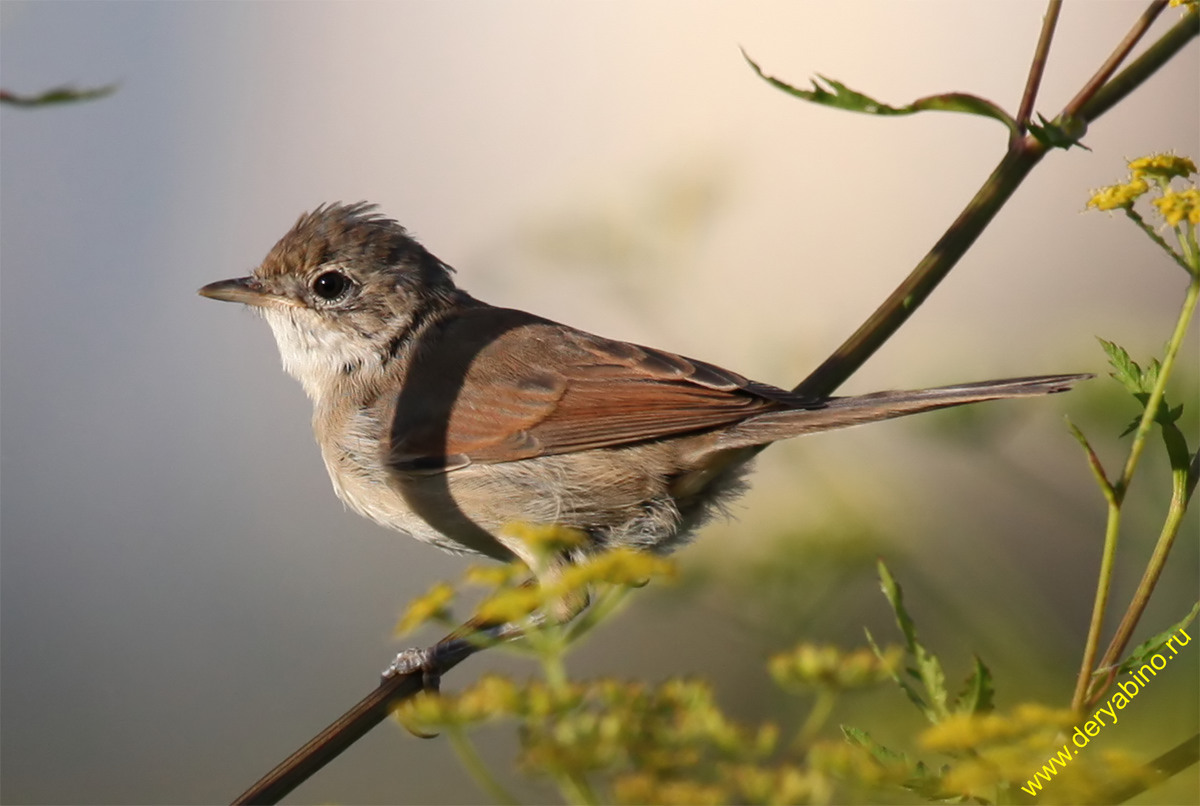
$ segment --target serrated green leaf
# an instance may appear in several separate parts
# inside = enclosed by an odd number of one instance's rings
[[[1111,376],[1120,383],[1132,394],[1138,394],[1146,391],[1143,385],[1143,372],[1140,366],[1132,360],[1126,350],[1118,345],[1100,338],[1098,339],[1107,355],[1110,363],[1114,370]]]
[[[924,700],[912,684],[894,671],[891,674],[892,679],[902,690],[913,704],[932,721],[936,722],[936,714]],[[883,652],[876,643],[870,631],[864,628],[868,642],[877,656],[882,660]],[[909,673],[915,677],[914,669],[906,669]]]
[[[865,731],[842,724],[841,731],[848,742],[867,751],[875,761],[886,766],[902,765],[907,772],[907,777],[902,786],[911,791],[916,792],[932,800],[947,798],[955,794],[945,790],[942,781],[942,775],[930,772],[929,768],[921,761],[912,762],[905,753],[890,749],[877,742]]]
[[[851,743],[868,751],[873,758],[885,764],[898,762],[908,766],[913,766],[907,756],[902,752],[892,750],[878,743],[865,731],[851,726],[841,725],[841,729],[845,738]]]
[[[1142,390],[1146,392],[1152,391],[1157,384],[1159,375],[1161,371],[1161,363],[1158,358],[1153,358],[1147,368],[1143,371],[1141,379],[1142,383]]]
[[[1173,626],[1157,634],[1138,646],[1124,662],[1118,667],[1118,672],[1122,673],[1127,672],[1142,664],[1151,656],[1158,653],[1165,647],[1168,640],[1194,620],[1200,612],[1200,601],[1198,601],[1187,615]]]
[[[986,117],[1000,121],[1014,134],[1017,130],[1016,122],[1011,116],[995,103],[967,93],[946,93],[922,97],[905,106],[892,106],[850,88],[838,81],[819,74],[811,80],[812,89],[802,89],[765,74],[759,65],[742,50],[743,56],[758,76],[780,90],[807,101],[844,110],[883,116],[902,116],[924,111],[942,111],[963,113]]]
[[[116,83],[105,86],[80,90],[70,86],[62,86],[51,89],[36,95],[20,95],[4,90],[0,90],[0,103],[21,107],[36,107],[92,100],[109,95],[117,89]]]
[[[1135,417],[1118,436],[1118,439],[1123,438],[1136,431],[1139,426],[1141,421],[1141,417]]]
[[[976,654],[974,660],[975,665],[972,673],[966,680],[964,689],[957,699],[955,705],[955,712],[975,715],[989,712],[994,709],[994,690],[993,677],[989,669]]]
[[[922,683],[929,705],[921,703],[923,712],[935,724],[948,715],[948,694],[945,683],[945,676],[937,657],[926,649],[918,640],[915,625],[904,606],[902,590],[881,559],[877,564],[881,582],[881,588],[892,607],[899,627],[905,639],[906,647],[916,666],[906,670]],[[919,696],[914,702],[921,701]]]

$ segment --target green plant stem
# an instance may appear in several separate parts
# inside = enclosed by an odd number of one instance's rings
[[[1180,242],[1182,253],[1182,257],[1190,274],[1195,275],[1200,274],[1200,245],[1197,241],[1197,234],[1195,228],[1185,228],[1182,236]]]
[[[461,727],[456,726],[447,730],[446,734],[461,763],[468,773],[492,801],[513,806],[520,803],[495,777],[479,755],[473,743]]]
[[[539,661],[548,687],[555,696],[564,696],[569,687],[568,678],[563,658],[566,649],[562,636],[562,625],[553,625],[535,634],[531,633],[527,638]]]
[[[589,606],[567,626],[567,643],[573,644],[584,637],[595,627],[611,618],[628,603],[628,596],[632,588],[622,585],[606,585],[596,592]]]
[[[826,686],[818,688],[816,699],[798,735],[797,742],[798,746],[806,746],[814,740],[832,712],[837,699],[837,691],[830,687]]]
[[[1099,669],[1115,668],[1147,606],[1183,521],[1195,481],[1185,455],[1180,466],[1174,467],[1172,496],[1167,516],[1154,550],[1133,598],[1099,664]],[[1166,383],[1200,299],[1200,276],[1193,275],[1176,327],[1167,349],[1162,368],[1139,427],[1153,422],[1153,417],[1161,403]],[[1105,693],[1115,676],[1114,670],[1092,685],[1091,664],[1085,648],[1085,663],[1077,684],[1074,704],[1078,710]],[[1126,471],[1119,483],[1123,484],[1122,491],[1128,488],[1136,463],[1131,446],[1130,460],[1126,462]],[[1088,646],[1092,646],[1093,634],[1090,630]],[[1110,524],[1113,516],[1112,504],[1110,500]],[[1098,638],[1094,610],[1093,623]]]
[[[1186,240],[1180,239],[1183,246],[1183,255],[1175,251],[1166,241],[1132,206],[1127,206],[1124,211],[1126,216],[1142,230],[1144,234],[1166,252],[1186,271],[1190,274],[1194,272],[1189,263],[1187,252],[1188,248]]]
[[[1128,608],[1098,665],[1097,670],[1108,670],[1104,677],[1094,678],[1083,705],[1089,706],[1103,696],[1115,678],[1120,659],[1149,601],[1186,514],[1186,470],[1182,473],[1176,473],[1171,503],[1158,540],[1146,569]]]
[[[562,772],[555,777],[560,788],[567,797],[568,802],[575,804],[586,804],[590,805],[599,803],[596,793],[584,776],[566,772]]]
[[[1187,291],[1182,309],[1166,351],[1155,385],[1146,403],[1144,412],[1137,428],[1122,475],[1113,486],[1118,499],[1118,504],[1122,501],[1130,485],[1148,436],[1155,423],[1165,392],[1165,388],[1182,345],[1195,310],[1200,290],[1200,278],[1194,277]]]
[[[1082,710],[1100,641],[1111,583],[1119,535],[1121,508],[1111,487],[1105,490],[1105,495],[1108,500],[1108,515],[1101,564],[1091,618],[1080,669],[1072,699],[1072,709],[1078,712]]]

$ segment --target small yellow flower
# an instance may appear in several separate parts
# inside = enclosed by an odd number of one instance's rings
[[[562,585],[566,590],[579,590],[596,583],[605,583],[615,585],[640,585],[654,577],[668,577],[674,575],[675,567],[672,561],[648,553],[626,548],[617,548],[597,554],[564,570],[561,577]]]
[[[889,647],[881,660],[872,649],[863,648],[847,653],[837,647],[802,644],[791,651],[773,656],[769,661],[768,670],[777,683],[785,689],[812,687],[848,688],[871,686],[891,679],[901,665],[903,652],[899,647]]]
[[[1143,178],[1134,178],[1130,183],[1108,186],[1096,191],[1092,198],[1088,201],[1087,206],[1102,210],[1111,210],[1132,207],[1137,198],[1149,191],[1148,183]]]
[[[1041,734],[1051,734],[1071,727],[1077,717],[1068,709],[1054,709],[1035,703],[1020,704],[1011,714],[991,713],[983,715],[955,714],[923,731],[918,740],[924,748],[944,752],[952,752],[968,749],[978,749],[982,745],[1000,742],[1012,742],[1027,736]]]
[[[1025,703],[1017,705],[1013,715],[1016,721],[1020,724],[1032,729],[1041,728],[1060,730],[1071,727],[1077,719],[1077,715],[1069,709],[1063,708],[1055,709],[1039,703]]]
[[[1135,159],[1129,162],[1129,167],[1135,180],[1150,176],[1160,177],[1169,180],[1174,177],[1186,177],[1197,172],[1197,167],[1191,159],[1165,153],[1152,155]]]
[[[401,703],[393,709],[393,715],[399,722],[416,735],[429,735],[438,727],[453,723],[453,705],[444,697],[432,691],[424,690]]]
[[[524,544],[539,558],[549,558],[569,549],[585,545],[588,539],[586,534],[580,530],[564,526],[518,522],[513,522],[505,525],[502,530],[503,537],[517,540]]]
[[[1169,5],[1172,7],[1196,7],[1200,4],[1200,0],[1170,0]]]
[[[1194,188],[1190,188],[1180,191],[1172,191],[1165,193],[1163,197],[1153,200],[1153,204],[1157,207],[1169,226],[1174,227],[1185,219],[1193,226],[1200,224],[1200,189]]]
[[[398,637],[408,634],[426,622],[432,620],[449,618],[449,606],[455,597],[455,592],[452,586],[445,582],[438,582],[426,593],[411,602],[398,622],[394,632]]]
[[[493,674],[489,674],[482,677],[474,684],[461,692],[456,698],[455,709],[460,722],[480,722],[517,712],[521,704],[521,699],[515,683],[509,678]]]
[[[720,804],[730,802],[730,793],[718,785],[707,785],[683,780],[664,778],[648,774],[621,775],[614,784],[614,794],[618,803],[629,804],[657,803],[668,804]]]
[[[500,565],[473,565],[467,568],[463,576],[464,583],[477,586],[497,588],[507,585],[526,572],[523,564],[516,562]]]
[[[511,623],[524,618],[538,609],[547,601],[547,594],[539,587],[503,589],[481,602],[475,612],[475,617],[486,623]]]

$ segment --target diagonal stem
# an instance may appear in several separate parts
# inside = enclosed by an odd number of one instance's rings
[[[1143,614],[1181,526],[1191,493],[1187,484],[1195,482],[1187,468],[1177,468],[1169,512],[1150,560],[1131,602],[1098,666],[1093,668],[1108,586],[1104,585],[1104,602],[1100,598],[1099,588],[1084,658],[1072,703],[1076,711],[1080,710],[1105,691],[1116,674],[1112,670],[1099,684],[1093,681],[1092,668],[1107,669],[1116,666]],[[1121,478],[1113,486],[1109,504],[1109,524],[1112,529],[1119,523],[1120,503],[1130,484],[1147,436],[1154,423],[1165,392],[1165,387],[1200,299],[1200,278],[1194,278],[1190,284],[1154,388],[1147,402]],[[1187,463],[1185,446],[1184,456],[1172,461],[1173,466]]]
[[[1063,0],[1049,0],[1041,31],[1016,119],[1016,128],[1012,145],[1016,144],[1016,138],[1024,134],[1032,115],[1037,96]]]
[[[1167,6],[1169,0],[1153,0],[1123,40],[1087,83],[1063,109],[1061,117],[1073,117],[1079,114],[1086,104],[1108,81],[1157,17]]]
[[[901,284],[863,324],[819,366],[794,389],[797,393],[816,398],[828,396],[865,363],[904,323],[945,277],[1045,153],[1046,148],[1028,135],[1011,146],[997,167],[969,204],[927,255]],[[1073,115],[1088,122],[1096,120],[1151,76],[1200,32],[1200,12],[1191,9],[1182,19],[1124,70],[1103,86],[1077,95],[1078,107]],[[1136,42],[1144,32],[1148,17],[1162,1],[1156,0],[1135,25],[1118,50]],[[1108,61],[1119,65],[1120,61],[1111,57]]]
[[[231,803],[235,804],[275,804],[383,721],[398,704],[424,690],[440,676],[488,645],[480,642],[481,635],[492,643],[510,640],[520,637],[523,631],[519,625],[507,624],[498,627],[484,628],[473,622],[468,622],[422,653],[428,662],[424,667],[384,677],[377,688],[321,732],[269,772]]]

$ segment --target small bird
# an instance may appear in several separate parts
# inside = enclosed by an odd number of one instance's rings
[[[414,240],[402,226],[365,203],[324,205],[302,216],[250,276],[208,284],[198,292],[206,297],[248,305],[263,315],[274,333],[285,370],[299,380],[314,404],[314,431],[336,493],[350,508],[375,522],[453,552],[529,561],[525,548],[506,528],[519,523],[568,527],[585,535],[587,549],[628,546],[665,553],[679,545],[744,489],[749,463],[761,448],[780,439],[974,402],[1061,392],[1090,375],[1051,375],[849,397],[813,398],[755,381],[713,365],[660,350],[596,336],[522,311],[495,307],[475,299],[454,285],[451,269]]]

